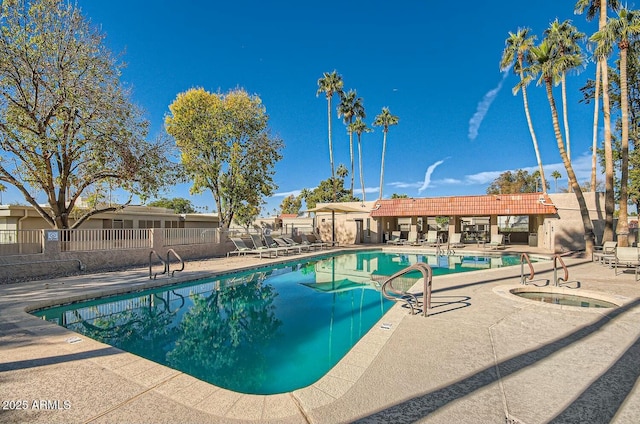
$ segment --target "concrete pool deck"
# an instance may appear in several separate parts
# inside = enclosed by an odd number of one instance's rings
[[[102,294],[148,287],[273,262],[270,258],[235,257],[188,263],[180,278],[149,281],[147,268],[0,286],[0,422],[7,423],[224,423],[243,422],[302,423],[393,422],[464,423],[640,422],[640,286],[631,270],[614,276],[614,270],[581,258],[564,258],[572,280],[581,282],[577,293],[594,294],[622,305],[614,309],[593,309],[557,306],[521,300],[508,294],[508,289],[520,287],[520,266],[434,277],[432,307],[430,317],[412,316],[396,304],[325,377],[309,387],[284,394],[268,396],[243,395],[207,384],[180,372],[92,340],[27,314],[25,310],[62,300],[98,297]],[[538,278],[553,279],[551,262],[539,262],[534,264]],[[532,251],[525,246],[509,246],[507,251]],[[470,254],[476,247],[469,246],[459,253]]]

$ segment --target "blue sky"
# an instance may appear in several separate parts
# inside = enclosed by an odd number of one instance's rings
[[[385,105],[401,120],[389,131],[385,162],[384,197],[399,193],[415,197],[482,194],[501,172],[523,168],[533,172],[537,165],[524,113],[521,95],[513,96],[511,90],[517,82],[516,75],[500,73],[499,62],[508,33],[526,25],[539,37],[554,19],[571,19],[580,30],[590,35],[597,25],[573,13],[575,0],[539,0],[535,2],[492,1],[478,2],[376,1],[192,1],[78,0],[84,14],[107,35],[105,41],[113,52],[124,52],[125,69],[121,79],[132,87],[132,100],[144,109],[151,124],[150,138],[163,131],[163,119],[176,95],[193,87],[225,92],[238,86],[260,96],[270,117],[270,129],[285,141],[284,158],[276,165],[276,195],[268,201],[263,214],[271,213],[287,195],[311,188],[330,175],[325,96],[316,97],[317,80],[327,71],[337,70],[344,80],[345,89],[355,89],[363,99],[369,125]],[[572,157],[580,182],[589,180],[593,107],[579,103],[581,85],[596,72],[590,62],[580,74],[568,78],[568,94]],[[557,168],[563,176],[558,186],[568,185],[552,130],[549,107],[543,87],[531,86],[529,90],[531,111],[545,169],[553,193],[555,185],[549,174]],[[383,133],[378,127],[373,133],[363,135],[363,163],[367,200],[374,200],[378,194]],[[333,115],[334,163],[349,165],[348,137],[343,122]],[[214,209],[211,193],[190,197],[188,184],[174,187],[166,196],[188,198],[198,207]],[[4,194],[6,203],[24,200],[10,188]],[[356,160],[355,193],[361,193]],[[560,88],[556,88],[556,100],[560,103]]]

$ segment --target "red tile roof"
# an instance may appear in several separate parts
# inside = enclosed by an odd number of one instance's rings
[[[555,214],[557,210],[548,197],[544,195],[544,202],[539,201],[543,197],[543,193],[523,193],[519,194],[486,195],[427,198],[406,198],[378,200],[379,208],[374,207],[371,213],[372,217],[394,216],[398,217],[415,216],[476,216],[499,215],[546,215]]]

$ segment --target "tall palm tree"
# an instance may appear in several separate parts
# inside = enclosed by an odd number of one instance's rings
[[[566,69],[574,69],[583,62],[579,43],[585,39],[585,34],[578,31],[576,27],[572,25],[570,20],[566,20],[561,23],[556,18],[544,33],[554,49],[558,59],[564,58],[568,58],[568,61],[559,60],[562,96],[563,118],[566,148],[569,160],[571,160],[570,137],[568,118],[568,112],[566,92]]]
[[[359,167],[360,180],[362,192],[362,199],[363,203],[366,200],[362,162],[362,156],[361,137],[364,132],[372,132],[373,130],[367,127],[366,123],[362,119],[358,117],[354,122],[350,124],[350,131],[356,133],[358,138],[358,145]]]
[[[350,125],[354,119],[359,118],[363,119],[366,117],[364,108],[361,97],[358,97],[355,90],[348,90],[350,91],[341,96],[341,100],[338,106],[338,117],[343,117],[349,137],[351,168],[351,180],[350,189],[351,195],[353,198],[354,184],[354,162],[353,139],[353,132]]]
[[[619,217],[616,232],[618,236],[618,244],[622,247],[628,247],[628,222],[627,205],[628,201],[629,149],[629,114],[627,72],[627,54],[631,41],[637,40],[640,33],[640,15],[636,12],[621,9],[618,14],[618,18],[611,18],[603,29],[594,34],[591,39],[597,43],[596,55],[605,57],[611,54],[614,44],[618,47],[619,54],[620,84],[620,99],[622,132],[621,137],[621,167]]]
[[[529,28],[518,29],[516,34],[509,32],[509,36],[505,42],[506,46],[503,53],[500,63],[500,67],[503,71],[513,66],[514,71],[520,78],[520,82],[514,87],[512,91],[515,96],[520,89],[522,91],[525,114],[532,140],[537,161],[543,190],[546,194],[546,181],[536,135],[533,127],[528,103],[527,86],[532,79],[524,74],[525,65],[529,60],[529,50],[534,44],[535,36],[529,36]]]
[[[331,170],[331,177],[335,180],[335,171],[333,158],[332,137],[332,128],[331,121],[332,123],[331,105],[332,97],[336,94],[342,95],[343,91],[343,80],[341,75],[337,74],[335,69],[332,73],[324,72],[322,77],[317,81],[318,87],[316,95],[318,96],[324,92],[327,100],[328,122],[328,134],[329,150]],[[336,192],[335,181],[334,183],[334,200],[335,202]]]
[[[399,121],[399,117],[391,114],[388,107],[383,107],[382,112],[374,118],[373,126],[379,126],[383,127],[383,145],[381,165],[380,182],[380,186],[379,199],[382,199],[383,193],[384,166],[386,149],[387,135],[389,127],[393,125],[397,125]]]
[[[562,177],[562,176],[559,171],[555,170],[551,173],[551,177],[554,178],[555,187],[555,191],[556,193],[558,192],[557,181],[558,179]]]
[[[582,190],[578,183],[574,170],[566,152],[565,145],[560,127],[558,113],[553,93],[553,85],[558,82],[561,72],[568,70],[561,62],[565,60],[554,55],[554,50],[547,40],[543,40],[540,44],[531,48],[533,62],[529,69],[530,75],[541,75],[538,84],[544,83],[549,104],[551,111],[553,127],[558,147],[568,178],[570,187],[572,188],[578,202],[583,223],[585,234],[586,254],[590,255],[593,250],[594,242],[594,236],[592,224]]]
[[[597,59],[600,70],[603,114],[604,132],[605,174],[605,225],[603,235],[603,241],[609,241],[613,240],[613,216],[615,207],[614,188],[614,177],[610,109],[608,73],[608,67],[606,57],[599,55]],[[574,9],[575,13],[581,14],[586,11],[586,17],[589,22],[598,15],[598,27],[601,31],[606,24],[607,18],[607,6],[616,12],[620,8],[620,4],[619,0],[578,0]],[[592,166],[595,168],[596,160],[592,158]],[[599,108],[598,102],[595,102],[595,109]],[[596,155],[596,149],[594,149],[591,155]],[[597,113],[594,112],[594,119],[597,119]],[[597,130],[597,124],[594,124],[594,129]],[[595,191],[595,179],[593,179],[594,187]],[[594,168],[591,174],[595,174]]]

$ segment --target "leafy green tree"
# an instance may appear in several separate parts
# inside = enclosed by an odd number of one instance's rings
[[[529,108],[527,89],[528,85],[531,81],[530,76],[524,74],[525,67],[530,61],[530,49],[534,44],[535,36],[529,36],[529,28],[518,29],[516,34],[510,32],[509,36],[505,42],[506,46],[503,52],[500,64],[500,69],[505,70],[512,66],[515,73],[519,76],[520,80],[518,84],[512,90],[515,96],[520,90],[522,92],[525,114],[533,144],[534,149],[542,183],[543,190],[546,190],[547,185],[536,135],[533,126]]]
[[[626,9],[621,9],[618,14],[618,18],[611,18],[603,29],[599,31],[590,38],[597,43],[596,54],[604,56],[610,55],[614,45],[617,45],[619,53],[620,87],[621,133],[621,164],[619,218],[616,229],[618,237],[618,242],[621,247],[628,247],[628,227],[627,206],[628,202],[629,146],[629,110],[627,76],[627,55],[631,41],[637,40],[640,33],[640,16],[635,12],[630,12]]]
[[[552,117],[553,128],[557,143],[558,149],[568,176],[569,185],[573,190],[576,196],[578,202],[583,223],[586,249],[587,255],[593,251],[595,237],[592,224],[582,190],[577,181],[576,176],[571,163],[567,155],[563,138],[560,128],[558,114],[554,96],[553,95],[553,86],[560,77],[560,73],[569,70],[565,65],[567,58],[554,55],[554,50],[546,39],[531,49],[532,55],[534,62],[528,71],[533,75],[540,75],[539,83],[544,83]]]
[[[393,199],[409,198],[407,194],[401,194],[393,193],[390,198]]]
[[[0,181],[16,188],[47,223],[56,228],[70,228],[69,219],[80,199],[92,192],[88,207],[81,210],[72,226],[79,227],[86,219],[98,213],[117,210],[125,206],[107,201],[105,193],[118,188],[129,192],[128,205],[135,194],[143,199],[156,194],[163,184],[173,182],[172,169],[178,169],[168,162],[169,144],[160,139],[154,142],[147,141],[148,123],[130,100],[128,93],[119,80],[122,66],[103,44],[104,35],[100,33],[84,19],[79,8],[63,0],[15,0],[3,2],[0,7]],[[41,191],[45,194],[48,207],[42,206],[35,198]]]
[[[148,206],[155,207],[160,207],[173,210],[175,213],[180,214],[195,213],[196,211],[189,199],[179,198],[166,199],[168,198],[162,198],[148,203]]]
[[[344,164],[340,164],[337,169],[336,173],[338,176],[340,178],[344,180],[349,174],[349,172],[345,165]]]
[[[190,193],[200,193],[209,189],[213,196],[223,229],[227,229],[240,208],[245,208],[247,202],[256,208],[260,207],[263,197],[271,196],[277,187],[273,180],[275,163],[280,160],[283,143],[279,138],[270,136],[268,125],[268,117],[260,98],[241,89],[236,89],[224,94],[209,93],[200,87],[180,94],[169,107],[171,114],[165,118],[166,131],[174,138],[181,153],[182,164],[193,182]]]
[[[355,132],[358,137],[358,146],[359,168],[360,179],[362,194],[362,199],[363,203],[366,199],[365,194],[364,175],[363,173],[362,158],[362,148],[361,137],[363,133],[368,132],[372,132],[373,130],[367,127],[366,123],[363,122],[362,118],[357,117],[356,120],[349,125],[352,133]]]
[[[597,65],[600,71],[599,75],[602,81],[601,89],[599,91],[596,83],[596,93],[602,93],[602,107],[603,113],[604,135],[605,167],[605,223],[603,237],[603,241],[609,241],[613,240],[613,216],[615,207],[614,190],[614,180],[613,157],[611,127],[611,114],[610,107],[608,70],[607,59],[605,55],[596,55]],[[586,17],[589,22],[598,15],[598,31],[602,30],[605,26],[607,21],[607,6],[615,11],[619,9],[621,3],[617,0],[578,0],[575,5],[574,12],[580,14],[586,12]],[[595,100],[594,121],[593,130],[598,131],[597,121],[599,104]],[[592,185],[595,185],[595,169],[596,163],[595,158],[592,161]],[[596,150],[594,141],[594,156]]]
[[[514,172],[506,171],[500,174],[489,186],[486,190],[487,194],[502,194],[525,193],[533,193],[538,192],[540,181],[537,171],[532,174],[525,170],[520,169]]]
[[[295,196],[292,195],[285,197],[281,203],[280,208],[282,214],[298,214],[300,211],[303,197],[299,196]]]
[[[308,209],[314,208],[319,203],[327,203],[332,202],[334,197],[333,188],[336,187],[336,198],[338,202],[343,202],[358,201],[358,198],[351,196],[350,191],[344,188],[344,179],[340,178],[336,178],[334,182],[330,177],[328,179],[321,181],[317,187],[312,190],[308,190],[303,193],[305,202]]]
[[[398,124],[399,120],[398,116],[392,115],[390,112],[388,107],[383,107],[382,112],[374,118],[373,126],[381,126],[383,129],[383,144],[381,165],[380,182],[380,186],[379,199],[382,199],[383,193],[384,168],[385,156],[386,152],[387,134],[390,126]]]
[[[248,231],[250,227],[254,222],[260,213],[260,208],[254,204],[249,202],[244,201],[240,202],[233,219],[235,223],[243,227]]]
[[[364,119],[366,116],[363,104],[362,103],[362,98],[358,97],[356,90],[350,90],[346,94],[342,94],[340,102],[338,106],[338,117],[343,117],[349,137],[351,172],[351,181],[350,188],[351,194],[353,197],[354,183],[354,162],[353,139],[353,129],[352,124],[354,119]]]
[[[332,134],[332,111],[331,104],[334,94],[342,95],[344,83],[341,74],[340,76],[335,69],[332,73],[324,72],[322,77],[317,81],[318,87],[316,95],[318,96],[322,93],[324,93],[327,101],[328,125],[328,134],[329,150],[331,170],[331,178],[335,179],[335,173],[333,157]],[[336,196],[334,196],[334,201],[336,200]]]

